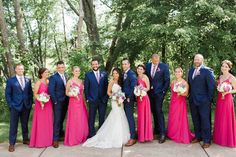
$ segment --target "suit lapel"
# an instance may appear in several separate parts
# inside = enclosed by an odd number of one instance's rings
[[[64,86],[65,86],[63,81],[59,73],[57,72],[56,74],[58,78],[58,81],[59,79]]]
[[[21,87],[20,83],[15,75],[14,80],[15,83],[16,81],[16,84],[21,91],[23,91]]]
[[[93,78],[93,81],[94,79],[96,83],[99,84],[95,75],[94,71],[92,71],[91,74]],[[101,76],[101,73],[100,74]]]
[[[148,71],[147,72],[150,77],[151,75],[151,71],[152,63],[149,63],[147,69]]]
[[[193,77],[193,73],[195,69],[196,68],[192,68],[190,72],[190,77],[189,75],[191,82],[194,81]]]

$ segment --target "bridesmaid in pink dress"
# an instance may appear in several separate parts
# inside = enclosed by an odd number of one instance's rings
[[[35,103],[33,116],[31,134],[30,142],[29,147],[47,147],[52,145],[53,139],[53,117],[52,104],[51,100],[50,100],[44,104],[39,101],[35,99]],[[40,80],[35,83],[34,90],[34,95],[36,99],[39,94],[44,92],[44,93],[48,94],[48,79],[49,73],[48,69],[44,68],[40,68],[38,74],[39,72],[39,76]]]
[[[222,93],[218,92],[217,102],[216,103],[215,118],[214,125],[213,138],[213,142],[220,145],[230,147],[236,147],[236,123],[234,105],[233,98],[232,94],[236,92],[236,79],[230,72],[233,63],[228,60],[224,60],[222,63],[221,68],[222,75],[220,77],[218,81],[218,86],[224,83],[231,85],[232,89],[231,91]]]
[[[153,139],[153,134],[152,121],[150,105],[150,101],[148,95],[141,97],[137,97],[137,115],[138,113],[137,123],[138,141],[141,142],[152,141]],[[150,90],[150,83],[148,77],[144,74],[145,72],[145,66],[143,65],[139,65],[137,66],[138,82],[138,86],[143,86],[146,92]]]
[[[73,68],[73,78],[69,80],[66,86],[66,95],[70,97],[69,100],[68,112],[66,124],[66,130],[65,134],[64,145],[70,146],[77,145],[81,144],[86,141],[88,134],[88,116],[85,104],[83,93],[84,88],[82,80],[78,78],[80,74],[80,68],[76,66],[74,67]],[[77,96],[73,96],[71,92],[72,87],[76,87],[80,90]]]
[[[178,143],[180,143],[189,144],[192,140],[194,137],[192,133],[190,131],[188,121],[188,115],[187,110],[186,97],[188,94],[189,86],[187,82],[182,78],[183,74],[183,72],[182,68],[176,68],[175,71],[175,80],[172,81],[171,86],[171,97],[169,109],[168,121],[167,136],[172,140]],[[180,86],[184,86],[186,90],[181,92],[177,89],[175,88],[179,85]]]

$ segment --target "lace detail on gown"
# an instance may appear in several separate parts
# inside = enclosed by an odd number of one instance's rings
[[[122,147],[123,144],[127,143],[130,137],[129,128],[127,118],[124,111],[123,106],[119,107],[116,101],[112,101],[112,109],[107,118],[101,127],[98,131],[96,135],[86,141],[83,145],[84,146],[89,147],[108,148],[118,148]],[[112,85],[112,92],[116,92],[122,88],[117,84]]]

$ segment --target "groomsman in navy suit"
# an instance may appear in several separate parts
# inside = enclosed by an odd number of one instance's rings
[[[58,61],[56,64],[57,72],[49,78],[49,83],[48,87],[49,91],[49,96],[50,94],[53,104],[54,117],[53,132],[53,146],[54,148],[58,148],[59,146],[59,139],[64,136],[63,125],[63,124],[66,114],[68,106],[68,98],[65,94],[65,89],[67,80],[67,76],[65,74],[65,65],[63,61]]]
[[[160,144],[165,142],[165,124],[164,115],[162,109],[164,98],[168,89],[170,85],[170,75],[168,65],[161,62],[160,61],[160,56],[157,54],[153,54],[151,59],[153,63],[150,63],[146,64],[146,73],[149,78],[150,82],[151,89],[148,93],[150,100],[151,108],[154,120],[154,133],[157,135],[159,132],[160,134],[159,142]]]
[[[9,152],[13,152],[15,149],[14,144],[15,146],[17,136],[18,122],[20,118],[21,123],[23,139],[23,144],[29,144],[28,131],[28,122],[31,108],[32,108],[33,97],[33,93],[30,79],[24,76],[24,66],[21,64],[17,64],[15,68],[16,75],[8,79],[7,82],[5,91],[5,95],[7,103],[10,109],[10,120],[9,141],[10,144],[9,147]]]
[[[135,99],[134,92],[134,88],[137,84],[137,79],[136,75],[130,68],[130,63],[129,59],[125,58],[122,61],[122,67],[124,72],[123,77],[123,85],[122,89],[125,94],[126,98],[124,102],[124,108],[128,122],[130,131],[130,139],[126,145],[124,146],[131,146],[135,144],[136,142],[135,124],[134,115],[134,103]]]
[[[96,133],[95,126],[95,121],[97,110],[99,114],[99,128],[101,127],[105,120],[106,111],[108,98],[107,92],[108,84],[108,76],[107,72],[100,70],[100,67],[99,62],[96,58],[91,61],[92,71],[86,73],[85,77],[84,86],[84,91],[86,99],[86,100],[89,104],[89,138],[94,136]]]
[[[194,66],[189,72],[188,77],[188,81],[190,88],[189,92],[190,90],[189,100],[192,117],[196,139],[193,140],[192,143],[197,143],[203,140],[203,144],[202,147],[207,149],[210,145],[211,141],[211,124],[210,120],[211,112],[211,103],[213,98],[215,86],[215,81],[213,71],[209,68],[204,66],[203,63],[204,59],[202,55],[200,54],[196,54],[194,58]]]

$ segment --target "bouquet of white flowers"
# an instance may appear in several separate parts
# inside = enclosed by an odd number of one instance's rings
[[[46,103],[49,101],[50,97],[49,95],[43,92],[37,95],[37,100],[40,101],[41,104],[41,108],[44,109],[45,102]]]
[[[80,95],[80,91],[79,87],[75,86],[71,86],[69,90],[69,95],[73,97],[77,97],[78,98],[79,93]]]
[[[225,82],[218,84],[217,89],[217,90],[222,93],[228,92],[230,92],[232,89],[232,85],[226,82]],[[224,95],[222,94],[222,99],[224,99]]]
[[[180,82],[179,83],[175,83],[174,86],[173,91],[178,93],[183,94],[187,91],[186,85]]]
[[[141,102],[142,101],[142,97],[146,96],[147,94],[147,92],[145,91],[143,86],[142,85],[138,85],[140,86],[136,86],[134,89],[134,92],[135,96],[140,97]]]
[[[117,92],[112,93],[112,100],[117,101],[118,106],[120,107],[121,105],[124,101],[126,99],[125,94],[125,93],[120,90]]]

